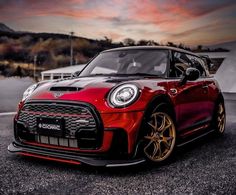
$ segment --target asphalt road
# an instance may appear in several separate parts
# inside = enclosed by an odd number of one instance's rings
[[[225,136],[218,138],[211,135],[179,149],[178,150],[172,162],[161,166],[147,165],[124,168],[96,168],[85,166],[74,166],[12,155],[8,154],[7,149],[8,144],[11,142],[13,134],[13,126],[12,124],[13,116],[0,116],[0,194],[182,194],[236,194],[236,111],[234,111],[236,102],[230,100],[227,104],[227,126]],[[0,109],[2,104],[0,100]]]
[[[27,87],[34,83],[32,79],[28,78],[21,78],[23,79],[17,78],[12,77],[10,78],[0,79],[0,113],[3,112],[12,112],[16,110],[17,109],[17,105],[19,101],[22,97],[23,92],[25,91]]]

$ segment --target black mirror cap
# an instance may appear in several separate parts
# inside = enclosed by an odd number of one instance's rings
[[[200,76],[200,71],[198,69],[194,68],[187,68],[185,72],[185,77],[187,77],[187,80],[192,81],[193,81],[197,80]]]
[[[193,81],[197,80],[200,76],[200,71],[198,69],[194,68],[187,68],[183,76],[183,77],[180,82],[180,85],[182,85],[186,84],[187,81]]]

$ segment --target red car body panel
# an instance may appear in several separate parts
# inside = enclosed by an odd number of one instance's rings
[[[85,102],[90,104],[96,107],[99,112],[103,122],[104,128],[120,128],[125,129],[128,135],[128,153],[132,153],[136,143],[136,139],[138,134],[138,130],[141,124],[143,114],[148,104],[155,95],[166,94],[167,86],[167,82],[160,79],[155,80],[157,81],[149,80],[135,80],[131,83],[138,83],[142,91],[141,95],[138,100],[133,104],[127,108],[113,108],[109,106],[105,98],[111,89],[111,88],[115,86],[115,83],[109,84],[103,82],[107,80],[103,78],[97,78],[89,80],[86,78],[82,78],[80,79],[76,79],[76,81],[66,81],[66,84],[60,84],[60,86],[68,85],[72,85],[76,86],[76,82],[80,84],[81,80],[84,84],[88,82],[81,91],[77,92],[68,92],[55,99],[54,92],[49,92],[49,89],[53,86],[57,86],[53,83],[50,83],[43,86],[35,91],[30,98],[30,100],[45,100],[68,101]],[[105,138],[103,142],[108,142]],[[103,152],[107,151],[102,149]]]
[[[100,76],[96,77],[84,77],[58,81],[53,81],[40,85],[26,101],[19,104],[19,109],[18,113],[20,113],[25,103],[33,101],[72,102],[85,103],[94,107],[98,113],[103,127],[102,142],[100,147],[95,149],[86,149],[58,146],[27,141],[23,143],[29,146],[37,146],[43,148],[56,149],[66,151],[77,151],[81,153],[94,154],[105,153],[109,151],[112,145],[114,134],[113,129],[120,129],[124,130],[127,136],[127,151],[128,155],[134,154],[139,140],[138,137],[139,133],[145,113],[153,99],[162,96],[168,98],[175,112],[175,121],[178,135],[183,138],[193,135],[197,132],[206,128],[209,127],[212,117],[216,100],[220,94],[219,86],[215,80],[209,77],[201,78],[196,81],[189,81],[184,85],[180,85],[180,79],[160,78],[136,78],[123,78],[108,76]],[[116,85],[123,83],[131,83],[138,86],[140,91],[140,96],[134,103],[129,106],[122,108],[114,108],[109,105],[107,99],[109,93]],[[64,92],[55,96],[56,91],[50,91],[50,88],[55,87],[65,87],[67,86],[80,88],[80,91],[72,91]],[[40,154],[36,154],[28,152],[21,151],[21,154],[32,156],[40,157]],[[60,158],[51,157],[51,160],[59,159],[60,162]],[[54,113],[46,113],[49,115],[53,115],[58,116]],[[18,115],[16,115],[15,121],[18,121]],[[194,127],[200,122],[202,125]],[[41,158],[46,158],[43,154]],[[62,114],[58,114],[58,115],[63,116]],[[76,161],[79,165],[79,161]]]

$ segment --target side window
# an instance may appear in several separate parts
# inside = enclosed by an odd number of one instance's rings
[[[174,56],[173,63],[170,68],[170,71],[169,76],[172,77],[182,77],[184,73],[187,68],[191,67],[191,62],[188,58],[185,53],[175,52],[174,51]]]
[[[198,58],[202,66],[203,68],[204,66],[204,70],[205,74],[204,76],[209,76],[209,73],[208,66],[207,62],[203,61],[205,60],[201,58]]]
[[[196,56],[180,52],[174,52],[174,56],[173,63],[170,68],[169,76],[172,77],[177,77],[181,78],[188,67],[193,67],[199,70],[200,74],[200,76],[207,76],[207,74],[204,68],[203,68],[205,64],[204,65],[204,61],[200,58],[196,57]]]

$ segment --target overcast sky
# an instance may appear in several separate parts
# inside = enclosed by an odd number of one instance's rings
[[[45,32],[66,33],[73,31],[79,36],[90,38],[101,39],[105,36],[111,38],[115,41],[120,41],[128,37],[138,40],[143,39],[151,39],[160,42],[172,41],[178,43],[183,43],[187,45],[206,44],[212,44],[236,40],[236,0],[137,0],[0,0],[0,22],[4,23],[15,30],[39,32]]]

